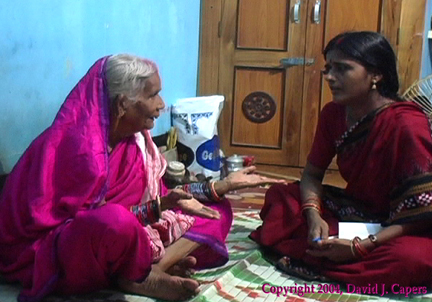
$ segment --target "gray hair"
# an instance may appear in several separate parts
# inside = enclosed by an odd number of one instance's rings
[[[140,57],[128,54],[118,54],[109,57],[107,61],[106,72],[107,85],[110,103],[112,103],[118,95],[123,94],[130,98],[131,100],[135,100],[144,89],[147,79],[158,71],[155,63],[149,60],[141,58]]]

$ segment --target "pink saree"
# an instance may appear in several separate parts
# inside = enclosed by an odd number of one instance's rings
[[[108,150],[109,109],[104,70],[107,58],[102,58],[94,64],[67,97],[51,126],[33,141],[9,175],[0,198],[0,274],[10,281],[18,281],[24,286],[18,301],[39,301],[49,293],[73,294],[93,291],[108,287],[113,278],[121,276],[130,280],[142,281],[146,278],[155,259],[155,248],[159,243],[150,240],[150,233],[129,210],[130,206],[139,204],[144,196],[156,191],[166,195],[166,190],[160,180],[164,167],[162,162],[153,162],[144,156],[144,151],[138,142],[139,135],[125,140],[118,144],[109,155]],[[190,228],[185,237],[203,244],[196,252],[198,256],[205,250],[210,250],[207,258],[197,260],[202,265],[221,264],[229,258],[224,243],[233,218],[228,202],[212,206],[221,212],[222,219],[218,221],[196,218],[184,215],[177,211],[172,212],[175,217],[183,217],[191,223],[184,231]],[[172,242],[171,229],[164,219],[152,229],[157,231],[162,248]],[[154,146],[153,142],[146,132],[146,146]],[[152,174],[156,166],[161,174]],[[154,154],[152,161],[160,157]],[[105,200],[105,205],[99,206]]]

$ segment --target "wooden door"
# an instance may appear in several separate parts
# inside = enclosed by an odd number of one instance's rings
[[[423,30],[425,0],[416,0],[416,6],[409,0],[202,0],[199,84],[198,95],[221,94],[227,98],[218,125],[223,150],[228,156],[235,153],[255,155],[258,163],[304,167],[311,146],[320,110],[332,98],[320,72],[324,65],[322,51],[327,42],[338,33],[350,30],[366,30],[381,31],[390,41],[398,54],[402,88],[408,87],[419,76],[422,38],[418,33]],[[314,63],[303,65],[283,66],[283,60],[295,58]]]
[[[219,133],[221,140],[222,149],[227,155],[238,154],[254,154],[258,162],[271,164],[298,165],[298,151],[300,141],[301,105],[304,67],[300,64],[285,68],[280,61],[287,58],[303,58],[305,39],[307,1],[267,0],[223,0],[222,9],[223,13],[220,25],[221,45],[219,72],[219,92],[225,96],[224,108],[219,121]]]

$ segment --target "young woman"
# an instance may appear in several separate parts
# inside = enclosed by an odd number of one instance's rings
[[[397,94],[399,88],[395,55],[388,41],[376,32],[350,32],[338,35],[329,42],[324,51],[326,64],[322,74],[333,94],[333,101],[325,106],[321,113],[312,148],[300,183],[272,186],[267,192],[265,205],[260,213],[264,224],[250,235],[256,241],[286,256],[279,264],[289,272],[308,278],[317,278],[321,276],[359,286],[383,284],[388,291],[395,284],[402,286],[432,286],[432,259],[429,254],[432,244],[432,143],[429,117],[413,102],[402,101]],[[350,240],[329,237],[338,234],[338,221],[378,222],[387,227],[381,231],[366,238],[355,237]],[[345,190],[322,185],[324,173],[335,154],[340,173],[347,183]]]
[[[19,301],[39,301],[49,293],[66,294],[86,293],[115,285],[128,292],[168,300],[183,300],[198,292],[199,282],[187,277],[193,267],[206,267],[220,265],[227,261],[228,255],[224,242],[231,226],[232,216],[229,202],[221,197],[229,190],[277,181],[251,174],[253,167],[232,174],[222,181],[201,184],[188,188],[188,192],[178,189],[168,191],[161,180],[167,164],[153,142],[149,131],[165,105],[160,96],[161,82],[156,65],[152,61],[129,55],[115,55],[98,60],[70,93],[58,113],[52,125],[33,141],[9,175],[0,199],[0,274],[9,280],[22,282],[23,287]],[[204,205],[191,196],[199,197],[209,205]]]

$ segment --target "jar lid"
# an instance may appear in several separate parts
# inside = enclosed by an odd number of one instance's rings
[[[175,176],[183,176],[185,173],[185,165],[182,163],[178,161],[170,161],[168,164],[167,168],[167,172],[172,175]]]

